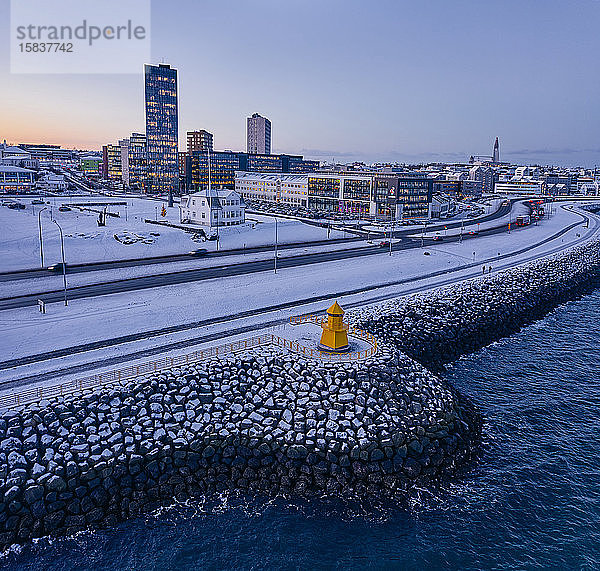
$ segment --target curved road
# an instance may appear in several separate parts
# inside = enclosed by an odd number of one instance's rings
[[[68,265],[68,274],[94,271],[187,261],[195,259],[187,253],[109,261],[102,261]],[[23,279],[28,279],[53,275],[45,268],[33,268],[29,269],[0,273],[0,282],[4,282]],[[354,237],[283,244],[278,245],[278,250],[364,241],[364,236]],[[209,252],[201,259],[214,258],[235,255],[265,252],[273,250],[273,244],[261,246],[232,249]],[[509,213],[517,199],[511,199],[508,205],[502,206],[496,211],[488,215],[475,219],[468,219],[463,222],[465,227],[471,226],[495,220]],[[450,228],[457,228],[461,227],[461,220],[444,224],[432,225],[428,227],[428,232]],[[415,228],[410,227],[400,230],[394,231],[394,238],[403,238],[415,233]],[[350,228],[332,226],[332,230],[352,232]],[[303,219],[304,223],[315,226],[322,226],[322,223]],[[384,232],[376,233],[374,232],[370,234],[375,238],[384,238]]]
[[[474,277],[480,275],[480,264],[511,258],[527,252],[531,249],[555,240],[574,228],[592,219],[586,214],[576,212],[583,220],[571,224],[549,237],[523,248],[492,259],[481,260],[450,269],[439,270],[428,274],[351,290],[293,301],[240,313],[233,316],[223,316],[195,322],[132,334],[11,360],[0,362],[0,370],[122,344],[172,333],[184,331],[246,317],[271,313],[277,310],[300,306],[310,303],[335,299],[345,296],[372,291],[391,286],[417,282],[415,286],[401,293],[393,292],[373,296],[368,299],[344,304],[349,308],[439,287]],[[212,341],[287,322],[287,319],[276,318],[259,324],[248,325],[186,339],[159,346],[111,357],[102,362],[106,365],[113,365],[161,353],[167,350],[179,349]],[[96,369],[98,365],[95,361],[85,364],[81,364],[0,383],[1,388],[16,388],[39,382],[61,377],[68,374]],[[539,253],[516,261],[503,268],[516,266],[538,258]],[[600,224],[594,216],[594,228],[582,239],[587,239],[600,231]],[[559,245],[542,255],[546,256],[564,249],[565,245]],[[437,277],[443,278],[433,283],[417,283]],[[473,270],[466,275],[461,273],[466,269]]]
[[[256,273],[274,269],[274,259],[268,259],[227,265],[223,265],[154,275],[130,278],[79,286],[68,289],[67,299],[77,299],[178,284],[197,281]],[[388,249],[374,245],[326,252],[303,254],[278,258],[277,265],[279,269],[290,268],[319,263],[387,253]],[[0,298],[0,311],[35,305],[41,300],[48,303],[63,301],[64,297],[64,290],[51,290],[4,298]],[[421,247],[421,239],[410,239],[403,237],[400,242],[393,244],[392,250],[399,250]],[[497,227],[481,230],[478,235],[490,235],[506,231],[506,224]],[[459,236],[443,238],[445,242],[459,241]],[[439,243],[425,238],[424,243],[428,245]],[[465,234],[462,239],[473,239],[478,236]],[[405,232],[414,234],[414,229]]]

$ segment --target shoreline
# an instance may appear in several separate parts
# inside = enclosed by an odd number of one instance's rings
[[[496,274],[401,300],[393,300],[348,311],[351,323],[377,335],[381,349],[375,357],[359,363],[328,365],[273,350],[261,350],[158,373],[147,378],[77,397],[56,399],[0,415],[0,488],[4,495],[0,507],[0,548],[46,535],[71,534],[94,525],[110,525],[166,502],[222,489],[247,490],[264,494],[397,494],[416,484],[425,485],[445,478],[469,464],[478,445],[482,419],[475,405],[435,374],[444,364],[512,333],[589,287],[600,265],[597,240],[561,254]]]

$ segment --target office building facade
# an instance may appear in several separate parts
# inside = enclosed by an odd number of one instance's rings
[[[177,84],[177,70],[166,64],[155,65],[145,65],[145,96],[146,118],[147,172],[147,186],[146,191],[151,194],[167,193],[171,196],[179,187],[178,146],[178,107]]]
[[[494,193],[495,175],[494,171],[491,167],[483,166],[475,166],[470,169],[469,174],[469,179],[481,182],[482,186],[482,193]]]
[[[130,139],[123,139],[118,141],[121,153],[121,176],[124,188],[129,188],[129,149]]]
[[[431,202],[433,191],[433,180],[427,178],[426,173],[396,173],[392,174],[382,173],[374,176],[374,184],[375,215],[381,217],[393,220],[426,218],[429,214],[429,206]]]
[[[360,215],[369,215],[372,209],[373,176],[368,174],[363,175],[343,174],[309,173],[308,178],[308,208],[316,210],[343,213],[352,213]]]
[[[213,152],[213,134],[205,130],[199,130],[197,131],[191,131],[187,132],[187,151],[190,155],[193,152],[205,153],[209,151]]]
[[[0,165],[0,193],[26,193],[31,192],[35,184],[35,172],[32,170],[16,166]]]
[[[102,150],[102,178],[111,181],[121,183],[122,179],[121,147],[118,145],[109,144],[104,146]]]
[[[255,112],[251,117],[247,118],[247,154],[258,154],[269,155],[271,152],[271,121]]]
[[[132,133],[129,139],[128,156],[128,185],[130,189],[137,191],[141,193],[145,191],[146,186],[147,166],[146,135],[141,133]]]
[[[235,189],[235,171],[274,173],[284,173],[297,174],[306,173],[319,168],[319,161],[305,161],[302,156],[292,155],[260,155],[229,151],[210,152],[211,176],[211,184],[221,188]],[[192,152],[190,159],[189,190],[200,190],[208,186],[208,153]]]
[[[262,201],[272,203],[280,203],[292,206],[303,207],[308,207],[308,174],[274,174],[243,172],[235,172],[235,191],[246,200]]]

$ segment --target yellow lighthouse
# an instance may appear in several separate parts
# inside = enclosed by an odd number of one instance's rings
[[[348,337],[348,325],[343,323],[344,311],[336,301],[327,311],[327,320],[321,323],[323,330],[320,341],[319,348],[323,350],[335,352],[343,352],[349,350]]]

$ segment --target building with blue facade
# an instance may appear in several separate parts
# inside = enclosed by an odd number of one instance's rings
[[[147,183],[146,192],[151,194],[168,193],[170,197],[179,187],[178,142],[178,108],[177,85],[177,70],[166,64],[155,65],[145,65],[145,93],[146,127]]]

